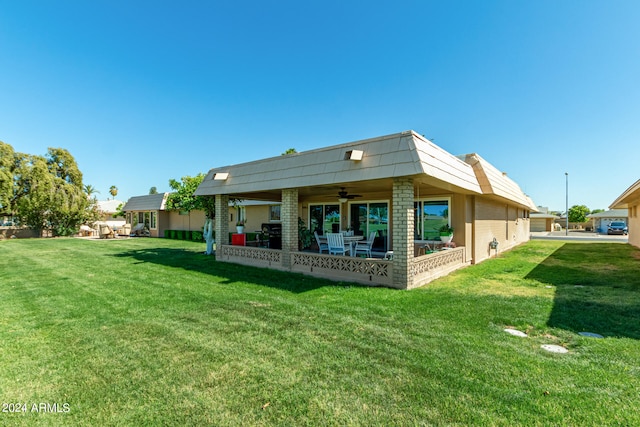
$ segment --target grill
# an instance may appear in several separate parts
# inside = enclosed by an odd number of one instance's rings
[[[261,227],[263,234],[268,236],[269,248],[274,249],[282,249],[282,225],[278,223],[263,223]]]

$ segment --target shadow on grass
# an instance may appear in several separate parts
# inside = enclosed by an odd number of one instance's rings
[[[150,263],[202,273],[216,277],[219,283],[231,284],[237,282],[246,282],[258,285],[284,290],[295,293],[301,293],[321,288],[329,285],[326,280],[318,279],[300,274],[293,273],[216,261],[215,257],[184,249],[174,248],[150,248],[144,249],[130,250],[118,253],[113,256],[120,258],[129,258],[134,260],[138,263]],[[332,282],[331,286],[339,285],[339,283]]]
[[[593,332],[605,336],[626,337],[640,340],[640,254],[639,250],[629,245],[609,243],[566,243],[531,271],[527,277],[556,287],[554,305],[548,322],[549,326],[577,332]]]

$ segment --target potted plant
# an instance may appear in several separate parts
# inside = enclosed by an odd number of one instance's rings
[[[440,240],[444,242],[445,243],[449,243],[452,241],[453,237],[454,229],[448,224],[443,224],[445,225],[441,226],[439,230],[440,234]]]
[[[239,234],[243,234],[244,232],[244,228],[246,221],[245,219],[237,221],[236,225],[237,233]]]

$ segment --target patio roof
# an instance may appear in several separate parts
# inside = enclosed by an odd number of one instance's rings
[[[334,200],[340,187],[346,187],[349,192],[366,192],[372,196],[390,189],[394,178],[411,176],[420,188],[420,194],[427,195],[422,186],[440,192],[444,191],[468,194],[487,194],[507,199],[535,211],[535,206],[515,183],[477,155],[468,155],[461,158],[452,155],[414,131],[406,131],[400,133],[245,163],[211,169],[196,191],[195,195],[211,195],[222,194],[247,199],[280,201],[281,189],[298,188],[301,197],[312,196],[317,199]],[[349,160],[349,152],[362,151],[361,160]]]

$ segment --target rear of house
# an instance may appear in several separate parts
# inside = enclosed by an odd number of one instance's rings
[[[274,268],[342,280],[407,289],[421,285],[459,267],[487,259],[498,251],[503,251],[529,240],[530,212],[536,210],[535,205],[506,174],[498,170],[477,154],[454,156],[413,131],[406,132],[241,164],[211,169],[194,194],[216,196],[216,218],[228,218],[230,199],[258,200],[281,204],[282,245],[279,249],[229,246],[229,222],[216,220],[217,260]],[[375,231],[374,252],[387,255],[387,259],[344,257],[299,252],[298,217],[320,236],[332,232],[350,233],[364,237]],[[435,252],[427,248],[440,247],[437,227],[446,224],[454,229],[453,243]]]

